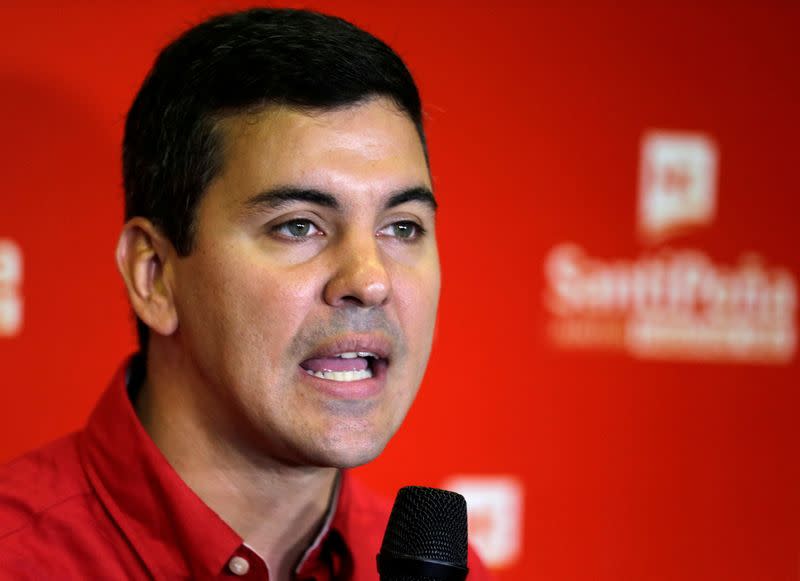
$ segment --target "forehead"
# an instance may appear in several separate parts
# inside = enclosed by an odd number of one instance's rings
[[[221,121],[217,128],[222,134],[222,169],[217,179],[228,185],[228,202],[233,203],[260,190],[285,186],[313,187],[342,197],[355,196],[366,202],[372,196],[409,187],[431,187],[429,173],[421,140],[411,119],[388,99],[377,98],[336,110],[302,110],[286,106],[271,106],[260,112],[234,115]]]

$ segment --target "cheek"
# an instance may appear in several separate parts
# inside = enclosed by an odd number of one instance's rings
[[[190,332],[197,341],[216,343],[213,347],[234,360],[240,360],[248,353],[254,353],[261,359],[278,357],[301,326],[304,319],[313,306],[316,290],[314,284],[300,273],[266,264],[262,260],[248,259],[247,252],[239,252],[197,255],[192,264],[186,264],[178,298],[179,315],[185,331]]]
[[[231,296],[229,300],[237,305],[238,317],[238,325],[243,329],[249,329],[256,339],[267,343],[275,349],[287,347],[291,339],[301,328],[310,311],[314,308],[315,300],[318,293],[314,282],[296,273],[286,272],[261,266],[251,266],[235,275],[236,279],[228,283],[227,291]]]
[[[430,263],[426,268],[405,269],[393,279],[393,289],[397,311],[410,347],[428,349],[435,324],[439,295],[440,280],[438,262]]]

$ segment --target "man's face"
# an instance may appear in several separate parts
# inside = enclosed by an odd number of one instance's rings
[[[399,426],[415,396],[429,356],[439,293],[440,279],[430,178],[420,140],[411,120],[388,100],[378,98],[342,110],[308,112],[277,106],[257,115],[240,115],[222,122],[224,168],[208,189],[198,207],[194,251],[177,262],[174,275],[179,340],[193,374],[191,396],[199,399],[203,422],[221,439],[292,464],[344,467],[365,463],[379,454]]]

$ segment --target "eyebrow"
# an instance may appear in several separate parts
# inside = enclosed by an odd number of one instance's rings
[[[340,211],[341,205],[335,196],[327,192],[311,188],[298,188],[285,186],[275,188],[261,192],[248,199],[244,204],[247,209],[256,210],[260,207],[265,206],[272,209],[278,210],[296,202],[305,202]],[[384,211],[409,202],[420,202],[429,206],[434,212],[438,209],[438,204],[431,190],[427,187],[419,186],[392,193],[384,204]]]
[[[414,187],[396,193],[390,196],[385,204],[384,209],[390,209],[408,202],[420,202],[429,206],[435,212],[438,208],[438,204],[431,190],[426,187]]]

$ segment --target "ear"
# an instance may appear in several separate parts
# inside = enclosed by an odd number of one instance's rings
[[[172,281],[172,261],[176,255],[170,241],[147,219],[140,217],[134,217],[125,224],[119,239],[116,251],[116,260],[118,268],[124,280],[131,305],[139,318],[154,331],[162,335],[170,335],[178,329],[178,319],[174,301]]]

